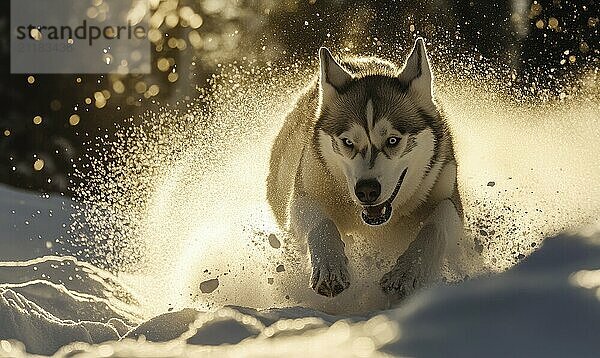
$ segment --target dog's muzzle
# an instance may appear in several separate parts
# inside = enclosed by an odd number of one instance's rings
[[[378,205],[368,206],[363,207],[363,210],[361,214],[362,220],[367,224],[372,226],[376,226],[384,224],[391,218],[392,214],[392,203],[399,191],[407,172],[408,168],[406,168],[402,173],[395,187],[393,192],[390,197],[383,203]]]

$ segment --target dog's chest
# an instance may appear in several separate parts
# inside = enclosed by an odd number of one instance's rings
[[[393,218],[391,222],[382,226],[370,226],[364,223],[360,218],[360,211],[355,209],[350,209],[347,215],[342,215],[334,219],[338,228],[348,245],[360,246],[374,250],[378,252],[383,256],[389,255],[395,259],[405,251],[408,246],[416,237],[421,227],[424,218],[417,213],[416,215]]]

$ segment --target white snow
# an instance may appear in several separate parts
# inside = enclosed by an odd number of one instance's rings
[[[398,307],[360,317],[334,316],[304,307],[273,308],[260,311],[245,307],[225,307],[209,312],[201,312],[191,308],[163,313],[154,317],[144,317],[136,293],[116,276],[70,257],[47,256],[36,258],[27,257],[33,252],[49,253],[42,244],[30,239],[31,231],[20,231],[8,225],[9,229],[0,234],[0,252],[4,261],[0,263],[0,358],[35,354],[77,357],[101,356],[154,357],[205,356],[382,356],[386,355],[488,357],[525,356],[534,357],[594,356],[600,348],[596,333],[600,331],[600,225],[575,235],[564,235],[546,241],[540,249],[514,268],[504,273],[476,279],[452,286],[442,285],[420,292]],[[22,221],[43,206],[45,211],[63,207],[63,198],[41,199],[37,196],[0,187],[2,193],[0,211],[1,223]],[[60,222],[38,219],[45,235],[62,235],[63,226]],[[19,214],[10,213],[16,205]]]
[[[52,247],[56,244],[56,240],[61,240],[66,237],[72,212],[70,200],[64,197],[35,195],[21,190],[12,189],[0,184],[0,226],[1,230],[0,235],[0,260],[19,260],[30,259],[53,253]]]

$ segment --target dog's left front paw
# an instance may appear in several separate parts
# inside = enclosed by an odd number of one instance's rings
[[[445,240],[441,236],[443,232],[436,225],[430,224],[423,227],[416,238],[398,260],[392,270],[384,275],[379,282],[381,288],[388,296],[392,301],[399,301],[409,296],[415,291],[436,281],[439,277],[443,256],[444,244]]]
[[[379,282],[380,286],[384,293],[390,297],[394,301],[399,301],[409,296],[418,289],[426,285],[429,278],[428,265],[424,264],[420,257],[401,257],[393,269],[382,277]]]

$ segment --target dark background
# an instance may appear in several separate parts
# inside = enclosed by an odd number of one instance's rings
[[[313,1],[259,1],[181,0],[171,13],[182,14],[187,6],[202,18],[202,25],[193,30],[181,16],[176,25],[163,22],[158,29],[162,35],[153,44],[152,74],[146,75],[33,75],[35,80],[31,85],[27,75],[10,75],[10,0],[0,1],[0,102],[0,183],[36,191],[69,193],[80,183],[71,175],[73,164],[81,155],[85,146],[93,146],[98,137],[119,127],[131,125],[141,120],[137,115],[163,104],[195,98],[214,73],[218,73],[220,65],[241,61],[258,65],[313,59],[319,46],[325,44],[348,53],[365,54],[393,53],[397,46],[408,48],[417,34],[436,42],[430,52],[435,63],[459,61],[464,58],[479,59],[481,63],[514,77],[511,86],[514,93],[535,98],[542,95],[558,96],[566,83],[583,71],[598,68],[598,10],[596,1],[545,0],[541,1],[516,0],[503,2],[450,0],[428,1]],[[98,108],[94,93],[103,91],[108,100],[103,108]],[[34,170],[35,158],[42,158],[45,164],[42,170]],[[168,68],[159,69],[158,62],[163,58],[170,61]],[[70,125],[69,117],[78,114],[81,121],[76,125]],[[168,8],[170,1],[162,1],[154,12]],[[148,89],[154,84],[161,91],[154,95]],[[124,91],[117,91],[115,83],[124,84]],[[40,125],[33,122],[34,116],[42,116]],[[168,42],[170,38],[180,39],[179,44]]]

